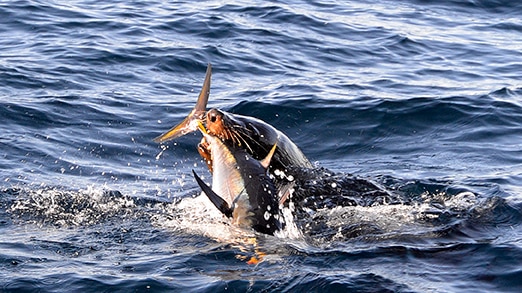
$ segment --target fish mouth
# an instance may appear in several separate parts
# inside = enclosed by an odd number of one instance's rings
[[[198,121],[204,121],[206,117],[205,114],[210,92],[212,66],[208,62],[205,79],[197,101],[195,106],[189,114],[182,122],[168,130],[168,131],[153,139],[157,143],[163,143],[185,135],[192,132],[196,131],[198,128]]]

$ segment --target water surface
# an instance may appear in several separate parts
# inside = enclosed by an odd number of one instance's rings
[[[119,291],[249,291],[463,292],[519,292],[522,288],[522,84],[519,76],[522,71],[522,5],[517,1],[354,1],[340,4],[323,1],[281,1],[258,3],[209,1],[200,3],[153,1],[76,1],[12,1],[0,4],[0,248],[0,291],[80,292]],[[370,180],[408,200],[404,203],[318,209],[274,237],[256,235],[233,228],[201,198],[191,170],[210,177],[195,148],[201,135],[188,135],[162,147],[151,140],[184,118],[195,103],[208,61],[214,64],[210,106],[263,119],[289,135],[310,159],[328,170]],[[325,224],[319,230],[302,228],[315,223]],[[256,266],[247,261],[264,256]]]

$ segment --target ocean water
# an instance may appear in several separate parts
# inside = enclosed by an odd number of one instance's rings
[[[254,4],[247,1],[199,1],[4,1],[0,5],[0,292],[155,292],[159,291],[236,292],[518,292],[522,291],[522,5],[520,1],[485,0],[475,1],[273,1]],[[209,106],[263,119],[287,134],[314,163],[339,175],[362,177],[405,199],[403,203],[319,208],[306,217],[284,210],[291,224],[275,236],[256,235],[233,227],[206,202],[192,176],[192,169],[209,179],[209,175],[195,148],[201,136],[195,133],[161,146],[151,140],[183,119],[194,106],[209,61],[214,66]]]

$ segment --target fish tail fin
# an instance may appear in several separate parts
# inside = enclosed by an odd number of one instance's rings
[[[206,108],[208,101],[210,92],[211,76],[212,67],[210,63],[208,63],[207,68],[205,79],[197,101],[195,106],[186,118],[179,124],[157,137],[152,140],[157,143],[162,143],[182,136],[197,130],[198,128],[197,122],[205,119]]]

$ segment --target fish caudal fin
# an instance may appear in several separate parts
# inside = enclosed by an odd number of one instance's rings
[[[208,101],[210,92],[211,76],[212,65],[208,63],[205,79],[196,104],[192,111],[190,113],[182,122],[161,135],[153,139],[158,143],[162,143],[182,136],[192,132],[196,131],[198,127],[198,121],[203,120],[206,112],[206,108]]]
[[[211,187],[204,183],[202,179],[198,176],[194,170],[192,170],[192,171],[197,182],[200,187],[210,200],[222,213],[228,217],[232,217],[232,210],[229,206],[227,202],[214,192],[211,188]]]

